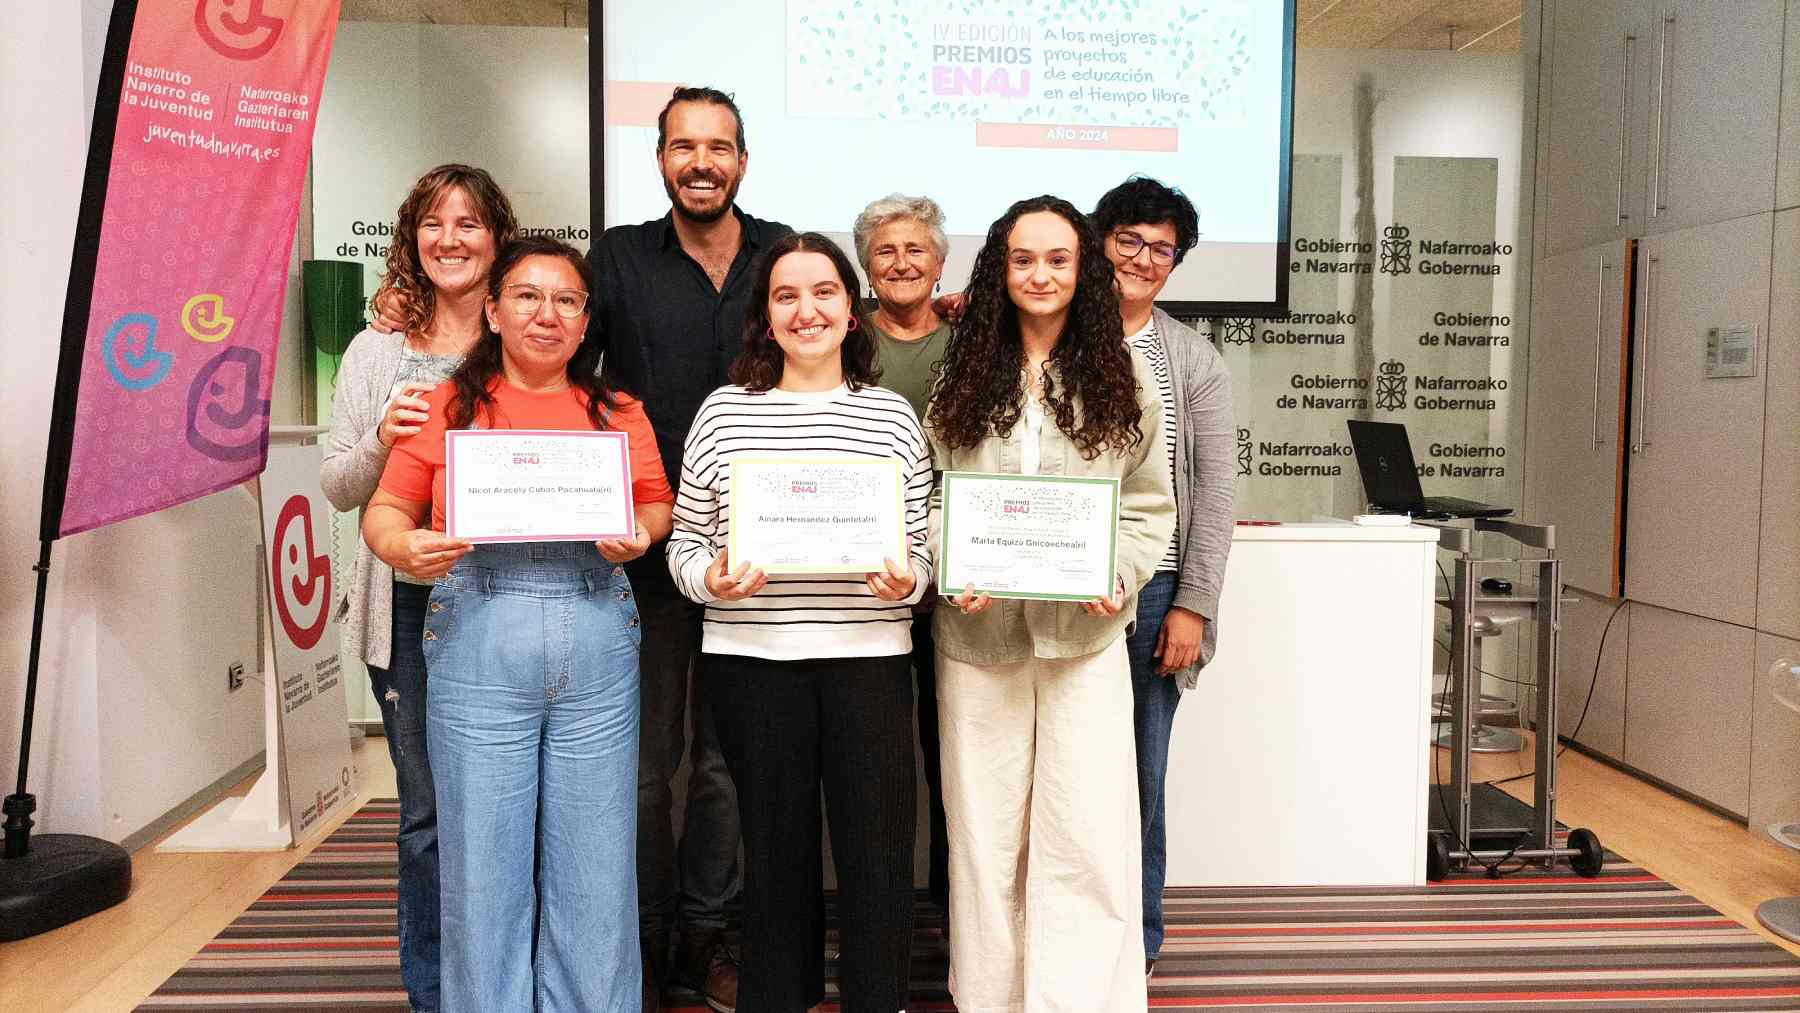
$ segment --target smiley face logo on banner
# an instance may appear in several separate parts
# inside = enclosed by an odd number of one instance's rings
[[[103,360],[108,371],[121,386],[130,391],[142,391],[152,388],[162,381],[174,363],[174,355],[156,348],[155,341],[159,323],[156,317],[146,313],[129,313],[118,318],[107,331],[102,346]]]
[[[277,614],[285,633],[297,647],[305,651],[317,645],[324,633],[329,620],[331,592],[331,557],[316,552],[312,523],[311,504],[306,496],[297,494],[288,499],[279,513],[272,538],[273,548],[270,563],[270,577]]]
[[[203,41],[219,54],[234,60],[255,60],[267,54],[279,40],[286,21],[266,13],[267,0],[196,0],[194,20],[197,32]]]
[[[255,349],[230,346],[200,368],[191,385],[187,404],[186,437],[189,446],[217,461],[241,461],[257,458],[262,452],[265,430],[259,422],[269,414],[270,402],[259,397],[262,357]]]
[[[216,343],[229,336],[235,325],[235,318],[224,313],[224,299],[217,294],[203,293],[192,297],[184,304],[181,315],[182,328],[195,340],[207,343]]]

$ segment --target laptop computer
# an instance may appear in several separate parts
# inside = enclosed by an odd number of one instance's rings
[[[1348,420],[1349,432],[1368,501],[1378,512],[1405,513],[1424,518],[1493,518],[1512,514],[1512,509],[1454,497],[1427,497],[1423,495],[1405,424]]]

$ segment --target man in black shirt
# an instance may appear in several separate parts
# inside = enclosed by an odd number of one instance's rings
[[[748,163],[742,119],[731,97],[712,88],[678,88],[659,117],[657,161],[671,204],[670,214],[650,222],[607,229],[592,251],[596,277],[593,329],[606,348],[605,370],[611,383],[641,398],[652,424],[670,484],[678,489],[685,438],[702,400],[722,384],[741,344],[756,253],[792,230],[738,211],[734,200]],[[638,883],[646,982],[646,1010],[653,1010],[674,921],[682,923],[674,973],[721,1013],[730,1013],[736,1006],[737,969],[723,941],[724,906],[740,883],[736,863],[739,829],[735,792],[691,669],[701,641],[701,609],[674,589],[661,544],[628,566],[642,621],[640,762],[638,780]],[[672,782],[681,761],[690,706],[694,728],[683,834],[678,848],[672,830]]]

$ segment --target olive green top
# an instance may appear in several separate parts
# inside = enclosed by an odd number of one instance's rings
[[[877,340],[877,359],[882,372],[879,385],[902,395],[911,404],[918,419],[923,425],[935,367],[944,356],[952,329],[948,323],[941,323],[937,329],[917,340],[905,341],[895,338],[871,322],[870,327]]]

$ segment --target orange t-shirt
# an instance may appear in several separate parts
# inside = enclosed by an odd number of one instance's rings
[[[400,439],[392,450],[378,486],[401,499],[417,502],[431,500],[431,528],[445,531],[446,420],[448,406],[455,396],[454,384],[446,380],[426,396],[429,417],[419,433]],[[490,388],[494,398],[493,412],[479,411],[478,420],[484,428],[577,431],[593,429],[586,412],[587,397],[575,387],[540,393],[517,388],[501,377]],[[617,407],[606,416],[612,430],[625,433],[628,439],[633,498],[638,503],[673,502],[674,496],[666,477],[650,422],[638,400],[616,392]]]

